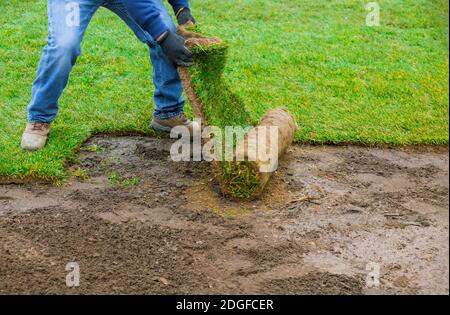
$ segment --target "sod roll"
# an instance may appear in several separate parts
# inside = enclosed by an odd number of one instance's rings
[[[223,170],[221,178],[221,189],[224,194],[233,197],[248,199],[254,199],[260,196],[263,192],[271,176],[278,169],[278,161],[292,143],[297,130],[297,126],[294,117],[285,109],[279,108],[271,110],[263,117],[258,125],[247,133],[243,141],[237,144],[233,161],[223,162]]]
[[[293,141],[297,127],[295,120],[286,109],[275,109],[269,111],[256,126],[245,135],[244,140],[237,143],[231,160],[214,161],[212,167],[224,195],[234,198],[245,199],[254,199],[260,196],[277,167],[279,159]],[[202,119],[202,126],[211,125],[223,128],[230,125],[241,126],[255,125],[251,120],[244,102],[239,96],[232,92],[222,76],[226,60],[228,45],[218,38],[205,36],[197,32],[195,27],[190,25],[178,27],[178,34],[185,38],[187,47],[191,50],[195,58],[195,65],[190,68],[181,67],[178,69],[186,94],[196,116]]]

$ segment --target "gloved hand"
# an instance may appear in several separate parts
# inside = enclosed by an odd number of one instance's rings
[[[193,65],[193,57],[190,51],[186,47],[184,38],[170,31],[168,31],[160,36],[157,41],[161,47],[169,62],[176,66],[182,66],[189,67]]]
[[[189,22],[191,22],[194,24],[196,24],[196,20],[195,19],[192,15],[190,9],[186,7],[184,7],[178,11],[176,15],[179,25],[183,25]]]

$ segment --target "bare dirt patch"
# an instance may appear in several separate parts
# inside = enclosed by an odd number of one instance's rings
[[[173,163],[169,157],[171,140],[140,137],[119,137],[95,136],[80,150],[78,176],[60,187],[38,184],[0,185],[0,293],[113,294],[117,293],[146,294],[245,294],[265,293],[289,294],[448,293],[449,221],[448,148],[383,149],[348,146],[293,146],[283,158],[263,197],[257,201],[241,203],[223,198],[207,163]],[[78,262],[81,270],[80,287],[68,288],[65,283],[67,262]],[[366,287],[367,268],[371,263],[380,265],[380,288]]]

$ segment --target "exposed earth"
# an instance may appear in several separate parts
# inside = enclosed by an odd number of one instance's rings
[[[172,162],[168,156],[172,140],[147,138],[139,136],[126,137],[96,136],[89,140],[79,152],[79,164],[68,170],[74,175],[59,187],[37,183],[0,185],[0,294],[308,294],[449,294],[449,207],[448,147],[374,148],[351,146],[292,146],[280,162],[280,168],[270,181],[267,192],[260,200],[242,203],[221,198],[208,162]],[[66,286],[66,265],[76,261],[80,267],[80,287]]]

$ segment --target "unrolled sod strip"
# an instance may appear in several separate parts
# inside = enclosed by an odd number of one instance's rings
[[[269,111],[261,120],[258,125],[246,134],[243,141],[237,143],[232,161],[213,162],[213,169],[224,195],[235,198],[246,199],[254,199],[261,195],[276,167],[279,159],[293,142],[297,127],[295,120],[291,114],[285,109],[275,109]],[[228,47],[218,38],[207,37],[184,27],[179,27],[177,33],[186,39],[186,45],[194,54],[198,60],[209,54],[219,54],[224,57]],[[189,69],[181,67],[178,70],[187,96],[196,116],[202,119],[203,126],[208,126],[208,114],[206,108],[212,108],[215,104],[205,107],[199,94],[205,93],[209,91],[201,91],[194,82]],[[232,95],[225,95],[227,100],[234,100],[239,99],[229,91],[224,84],[223,90]],[[218,58],[218,65],[207,65],[214,67],[223,67],[225,58]],[[221,74],[223,69],[214,69]],[[226,104],[226,106],[237,106],[237,104]],[[222,128],[227,123],[223,121]]]

